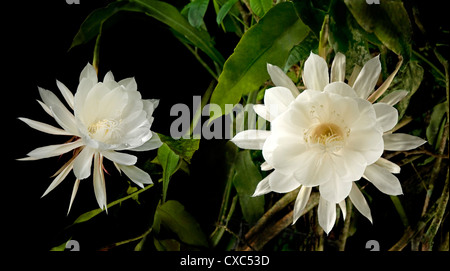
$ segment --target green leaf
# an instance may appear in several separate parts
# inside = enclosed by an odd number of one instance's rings
[[[447,104],[448,103],[444,102],[434,106],[431,116],[430,122],[427,128],[426,129],[426,133],[427,139],[430,145],[434,146],[435,150],[439,149],[439,145],[442,137],[442,134],[444,130],[443,128],[445,124],[446,120],[446,110]]]
[[[412,27],[406,10],[401,0],[382,1],[378,4],[368,5],[365,1],[357,0],[344,0],[347,6],[360,26],[369,33],[374,33],[379,40],[388,48],[397,54],[404,56],[405,62],[408,61],[411,55],[411,43]]]
[[[251,158],[249,149],[237,154],[235,162],[235,174],[233,179],[233,183],[239,196],[239,201],[243,215],[246,221],[252,224],[256,223],[259,218],[264,214],[264,197],[252,197],[257,186],[257,185],[262,179],[261,175],[258,169],[254,164]]]
[[[176,140],[171,137],[160,134],[158,134],[162,142],[167,144],[170,148],[173,151],[188,163],[189,163],[193,156],[195,152],[199,149],[200,139],[185,139],[181,138]]]
[[[163,169],[163,202],[165,202],[169,183],[171,177],[176,171],[178,167],[179,157],[176,153],[171,150],[169,146],[165,143],[163,143],[161,147],[158,150],[158,154],[157,156],[160,163]]]
[[[423,79],[424,75],[424,70],[417,61],[409,61],[405,66],[393,80],[393,82],[390,88],[391,91],[388,90],[386,93],[387,94],[395,90],[406,90],[409,92],[407,96],[400,101],[397,105],[397,108],[399,112],[399,120],[403,117],[408,107],[410,99],[415,93],[418,89]]]
[[[177,201],[170,200],[165,203],[159,206],[158,207],[155,213],[155,222],[159,224],[164,226],[169,229],[177,235],[181,241],[187,244],[195,246],[208,247],[208,242],[206,237],[197,221],[187,212],[182,204]],[[153,229],[159,234],[160,228],[159,226]]]
[[[312,0],[294,0],[293,2],[297,13],[299,17],[303,20],[316,36],[318,40],[319,39],[322,26],[326,13],[325,11],[321,9],[314,6]]]
[[[301,42],[309,33],[309,29],[296,14],[292,3],[286,2],[275,6],[255,25],[246,32],[236,47],[234,52],[225,63],[223,71],[220,76],[216,87],[211,98],[211,102],[219,105],[222,110],[222,114],[228,114],[231,109],[227,107],[228,113],[225,109],[225,104],[230,104],[234,105],[238,103],[242,95],[257,90],[269,77],[266,68],[267,63],[283,67],[291,49],[295,45]],[[220,116],[214,114],[212,120]]]
[[[267,13],[270,8],[272,8],[273,2],[272,0],[250,0],[250,6],[252,10],[258,17],[262,17]]]
[[[311,52],[312,51],[317,53],[318,44],[319,42],[313,32],[310,32],[306,38],[299,44],[293,47],[289,54],[289,56],[283,69],[286,73],[294,64],[298,64],[301,61],[305,61],[309,56]]]
[[[188,13],[188,20],[191,25],[196,28],[199,28],[203,23],[203,18],[205,15],[209,2],[209,0],[195,0],[190,3],[190,5]]]
[[[216,20],[217,24],[221,24],[226,15],[228,14],[231,9],[238,1],[239,0],[228,0],[220,9],[218,13],[217,14]]]

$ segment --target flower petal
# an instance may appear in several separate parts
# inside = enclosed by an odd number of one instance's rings
[[[51,191],[56,187],[65,179],[72,169],[73,167],[73,161],[71,161],[71,162],[67,164],[55,178],[41,197],[41,198],[48,194]]]
[[[379,59],[379,55],[378,55],[367,62],[363,67],[361,71],[355,81],[353,85],[353,89],[355,90],[359,97],[365,100],[370,94],[374,89],[380,75],[381,71],[381,63]]]
[[[375,164],[372,164],[367,167],[364,173],[364,177],[377,187],[380,191],[386,194],[391,195],[399,195],[403,194],[402,190],[401,185],[398,179],[386,169]]]
[[[106,150],[101,152],[103,156],[110,160],[119,164],[126,165],[133,165],[137,162],[137,158],[136,156],[125,153],[123,153],[117,152],[113,150]]]
[[[405,90],[397,90],[399,91],[394,91],[390,93],[384,97],[378,102],[380,103],[385,103],[392,106],[396,104],[409,94],[409,92]]]
[[[324,88],[324,91],[341,95],[341,96],[352,97],[356,98],[357,96],[355,90],[352,88],[347,84],[343,82],[333,82],[329,84]]]
[[[96,152],[95,151],[94,158],[94,162],[93,181],[94,191],[97,202],[99,206],[102,210],[107,207],[106,195],[106,191],[104,175],[102,168],[102,158],[100,153]]]
[[[303,81],[305,86],[309,89],[317,90],[322,91],[329,82],[328,68],[327,64],[323,58],[311,52],[307,60],[305,61],[303,75]]]
[[[308,187],[302,186],[297,196],[294,207],[293,218],[293,224],[295,223],[302,214],[305,207],[310,197],[311,191],[312,191],[312,187]]]
[[[157,133],[152,132],[152,137],[143,144],[141,146],[129,149],[127,150],[134,151],[146,151],[153,150],[159,148],[162,144],[162,143]]]
[[[380,157],[375,163],[379,166],[380,166],[388,170],[389,172],[394,173],[400,173],[401,167],[396,164],[384,158]]]
[[[418,137],[407,134],[401,133],[396,133],[394,134],[385,134],[383,135],[384,145],[384,150],[393,151],[405,151],[414,149],[426,143],[426,141]]]
[[[239,133],[230,140],[240,148],[256,150],[262,150],[265,142],[267,138],[271,135],[271,131],[261,130],[247,130]]]
[[[335,55],[331,68],[331,82],[344,82],[345,78],[346,59],[345,55],[339,52]]]
[[[372,223],[372,218],[370,208],[365,199],[363,195],[356,184],[352,182],[352,188],[349,195],[351,201],[358,211],[363,215]]]
[[[90,176],[91,174],[92,157],[93,158],[95,151],[95,150],[89,147],[84,147],[83,149],[74,160],[74,164],[73,168],[75,176],[79,179],[82,180]]]
[[[135,166],[130,166],[118,164],[116,163],[117,165],[130,179],[132,181],[136,184],[142,188],[144,187],[143,184],[151,184],[153,183],[151,178],[149,174]]]
[[[397,109],[396,109],[390,105],[383,103],[377,103],[372,106],[375,110],[376,115],[377,119],[377,123],[381,126],[383,132],[391,130],[397,123],[398,121],[398,113]]]
[[[36,121],[26,118],[19,117],[18,119],[24,122],[32,128],[37,130],[43,132],[50,134],[57,135],[72,135],[72,134],[64,130],[42,122]]]
[[[269,184],[272,191],[280,193],[286,193],[296,189],[296,188],[300,186],[300,182],[299,184],[292,175],[286,175],[281,173],[277,170],[276,170],[269,175]]]
[[[65,100],[69,106],[73,109],[74,107],[74,96],[72,92],[61,82],[57,80],[56,81],[57,87],[58,87]]]
[[[264,103],[268,112],[273,119],[280,115],[287,110],[287,108],[295,99],[290,90],[284,87],[272,87],[274,88],[267,89],[265,93],[264,99]]]
[[[298,96],[300,94],[298,89],[291,79],[277,66],[267,63],[267,70],[270,76],[272,81],[275,85],[276,86],[288,88],[291,92],[294,97]]]
[[[330,180],[326,182],[321,184],[319,187],[319,189],[321,197],[322,197],[328,201],[336,204],[342,201],[349,195],[352,185],[353,182],[344,182],[340,180],[335,178],[331,178]]]
[[[322,197],[320,197],[318,208],[318,217],[319,223],[320,225],[327,234],[329,234],[335,223],[336,219],[336,204],[328,201]]]
[[[260,104],[256,104],[254,105],[253,106],[253,110],[261,117],[266,120],[270,121],[274,120],[273,119],[267,109],[265,105]]]
[[[255,197],[266,194],[272,191],[270,187],[269,181],[270,175],[269,173],[269,175],[259,182],[252,197]]]
[[[97,76],[97,73],[94,67],[89,63],[85,66],[80,74],[79,81],[81,82],[83,78],[84,78],[91,80],[95,85],[98,81]]]
[[[51,157],[58,156],[65,153],[70,151],[83,145],[83,144],[82,140],[78,140],[73,142],[61,144],[53,145],[46,146],[38,148],[28,153],[27,155],[31,157],[40,159],[45,158]]]
[[[69,206],[67,213],[67,215],[70,213],[71,207],[78,190],[79,185],[80,181],[79,179],[76,179],[74,183],[74,186],[72,192],[70,201]]]

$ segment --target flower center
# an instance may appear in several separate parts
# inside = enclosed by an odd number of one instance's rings
[[[345,136],[342,129],[338,125],[331,123],[321,123],[312,127],[305,133],[304,138],[307,143],[314,144],[319,144],[327,150],[333,151],[333,152],[338,150],[342,148],[344,144]]]
[[[119,136],[117,127],[120,123],[120,121],[114,120],[105,119],[92,123],[88,128],[89,136],[94,139],[97,140],[107,143],[110,143]]]

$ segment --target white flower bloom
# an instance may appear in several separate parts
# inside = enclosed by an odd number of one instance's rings
[[[138,161],[136,156],[116,151],[126,150],[131,151],[144,151],[158,148],[162,144],[157,134],[150,130],[153,119],[152,115],[154,110],[158,105],[159,100],[142,100],[134,78],[129,78],[116,82],[111,71],[105,75],[103,82],[98,82],[97,75],[93,66],[88,63],[81,73],[77,90],[75,95],[61,82],[57,81],[57,86],[70,108],[74,110],[73,115],[52,91],[39,88],[39,92],[43,102],[38,101],[45,111],[56,120],[63,129],[26,118],[18,118],[34,129],[51,134],[72,136],[71,140],[63,144],[40,147],[28,153],[28,157],[18,160],[34,160],[56,156],[72,151],[75,155],[54,175],[57,175],[43,195],[44,196],[62,182],[73,169],[76,178],[69,206],[69,212],[77,191],[80,180],[88,178],[91,174],[92,163],[94,160],[93,175],[94,192],[99,205],[102,209],[107,207],[105,183],[102,162],[104,157],[111,160],[119,171],[123,171],[131,180],[139,186],[152,183],[150,175],[133,165]]]
[[[361,70],[353,85],[344,84],[345,74],[345,55],[338,53],[332,64],[330,77],[326,61],[312,53],[304,65],[303,81],[307,89],[299,94],[298,90],[292,82],[278,67],[268,64],[268,72],[276,86],[267,90],[264,99],[264,105],[256,105],[254,108],[257,114],[271,122],[271,131],[246,130],[236,135],[232,140],[239,147],[249,149],[261,149],[266,162],[261,166],[262,170],[275,170],[258,184],[254,196],[261,195],[270,192],[287,193],[301,186],[294,208],[294,223],[299,218],[308,200],[313,187],[319,187],[320,197],[318,212],[320,225],[328,234],[334,225],[336,217],[336,203],[340,206],[345,218],[345,200],[348,196],[357,209],[372,222],[370,209],[362,194],[354,182],[363,177],[371,182],[382,192],[391,195],[403,194],[399,180],[391,173],[397,173],[401,170],[397,165],[381,157],[384,150],[410,150],[425,143],[423,139],[405,134],[393,134],[389,132],[398,122],[398,111],[392,106],[405,96],[404,92],[386,96],[382,102],[373,104],[367,100],[373,91],[381,71],[381,64],[378,57],[369,60]],[[383,86],[384,90],[389,86]]]

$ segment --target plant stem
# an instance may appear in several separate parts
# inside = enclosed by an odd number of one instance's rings
[[[347,213],[346,217],[344,221],[344,226],[341,233],[339,237],[339,251],[345,251],[346,241],[348,237],[351,219],[352,209],[353,205],[351,201],[351,200],[348,199],[346,202],[346,213]]]

